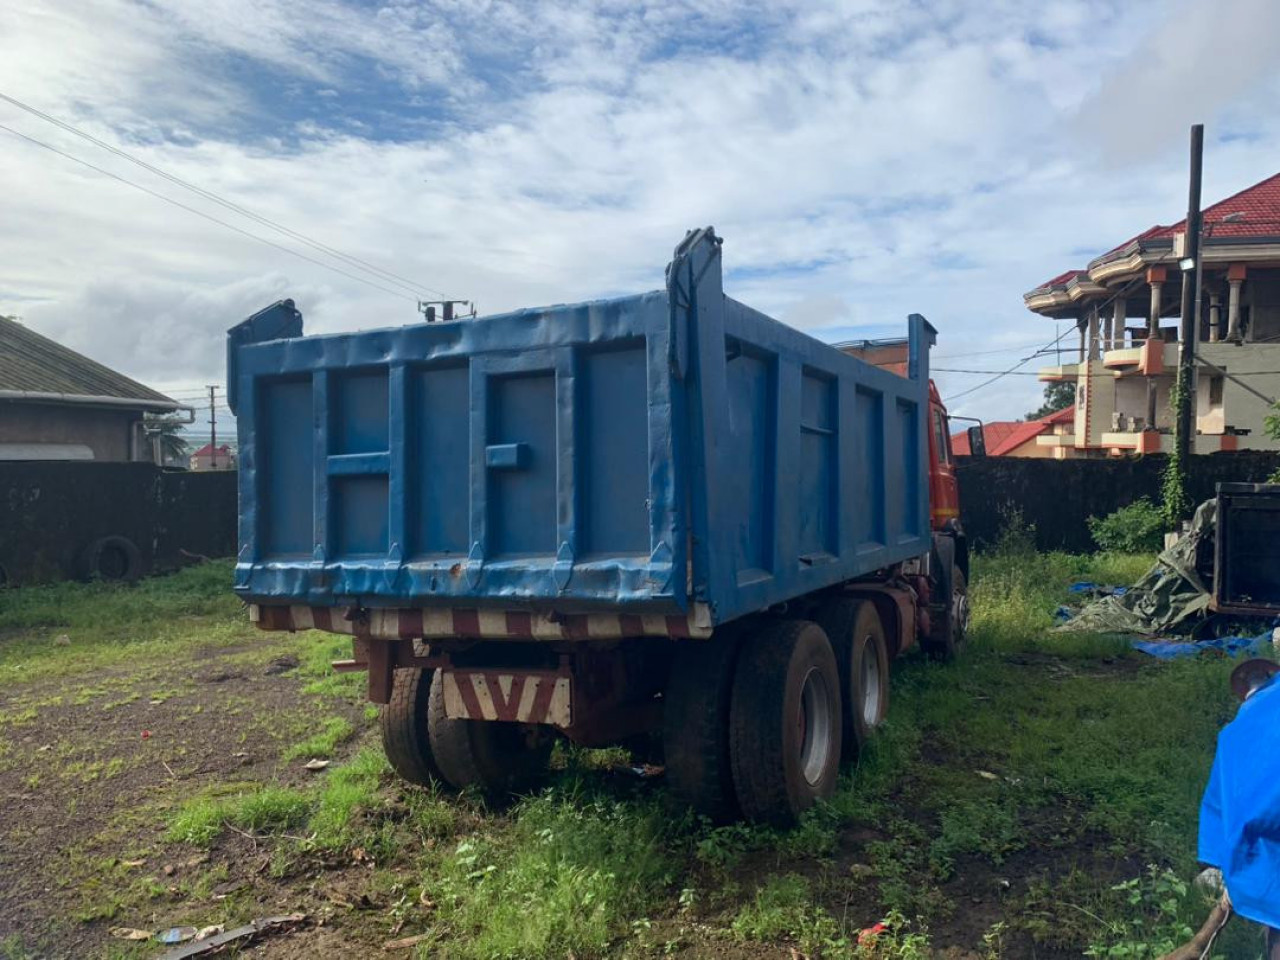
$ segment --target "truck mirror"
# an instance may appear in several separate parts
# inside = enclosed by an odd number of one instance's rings
[[[976,457],[986,457],[984,432],[982,426],[973,426],[967,429],[971,456]]]

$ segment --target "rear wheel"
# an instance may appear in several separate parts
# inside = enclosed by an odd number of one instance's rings
[[[401,778],[415,784],[428,786],[443,778],[431,752],[428,729],[428,702],[434,674],[434,670],[414,669],[396,669],[394,673],[391,701],[381,707],[380,714],[381,735],[385,753],[392,767]]]
[[[851,699],[845,711],[855,740],[855,749],[860,750],[868,744],[887,715],[889,702],[889,667],[888,646],[883,624],[873,602],[866,601],[860,604],[853,631],[851,649],[849,686]]]
[[[842,724],[839,676],[834,653],[823,629],[813,622],[796,620],[769,622],[744,643],[737,661],[730,709],[729,754],[734,786],[740,808],[748,819],[787,826],[819,799],[830,797],[835,790],[840,757]]]
[[[495,721],[452,719],[446,716],[442,676],[437,672],[431,685],[427,714],[428,730],[431,753],[444,781],[458,790],[473,788],[493,797],[520,792],[536,784],[546,771],[553,743],[550,730],[540,725]]]
[[[842,752],[845,759],[853,759],[872,736],[887,714],[889,698],[889,663],[887,643],[882,623],[873,602],[838,596],[824,604],[816,620],[827,634],[837,662],[843,708]]]
[[[663,698],[663,746],[669,790],[678,804],[720,823],[727,822],[739,816],[730,767],[728,726],[733,679],[735,645],[727,636],[719,635],[708,641],[686,641],[677,646]]]

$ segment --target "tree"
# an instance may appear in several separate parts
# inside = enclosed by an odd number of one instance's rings
[[[1027,414],[1025,420],[1036,420],[1074,405],[1076,396],[1075,383],[1068,381],[1053,381],[1045,385],[1042,404],[1038,409]]]
[[[185,460],[189,451],[189,444],[182,434],[184,421],[173,415],[155,415],[147,414],[144,419],[144,427],[148,435],[158,438],[162,463]]]

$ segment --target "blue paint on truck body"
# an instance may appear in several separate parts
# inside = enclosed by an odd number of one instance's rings
[[[239,420],[241,518],[235,589],[244,599],[265,604],[464,607],[701,615],[716,625],[928,552],[930,545],[927,481],[928,350],[935,332],[918,314],[909,319],[910,371],[906,379],[841,352],[723,295],[720,241],[709,228],[689,233],[667,270],[667,289],[636,296],[462,320],[336,335],[302,337],[301,317],[289,300],[272,306],[229,331],[228,394]]]

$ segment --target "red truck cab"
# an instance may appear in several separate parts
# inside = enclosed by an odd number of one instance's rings
[[[953,527],[958,523],[960,514],[959,494],[954,459],[950,443],[949,418],[935,385],[931,380],[929,388],[929,484],[931,525],[933,530],[940,531]]]

